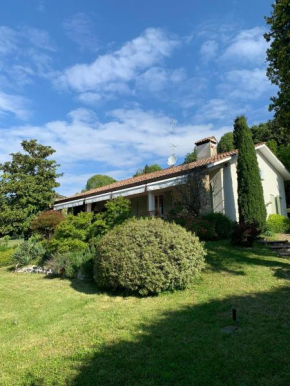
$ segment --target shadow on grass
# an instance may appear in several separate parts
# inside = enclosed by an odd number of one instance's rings
[[[172,312],[165,313],[153,324],[141,324],[136,328],[134,340],[118,341],[117,332],[112,330],[112,344],[94,348],[96,353],[82,357],[77,376],[65,384],[77,386],[105,385],[124,386],[185,385],[290,385],[290,324],[289,320],[290,310],[290,292],[288,286],[269,293],[254,293],[246,296],[234,297],[222,300],[217,300]],[[231,314],[232,307],[237,308],[239,321],[238,328],[231,333],[225,333],[222,328],[233,325]]]
[[[258,245],[258,244],[251,248],[245,248],[233,247],[228,240],[220,242],[210,242],[206,243],[207,252],[208,252],[206,259],[208,267],[211,271],[224,272],[235,275],[245,275],[243,268],[246,265],[254,265],[263,266],[271,268],[290,268],[289,262],[282,262],[281,259],[277,260],[277,253],[264,246]]]

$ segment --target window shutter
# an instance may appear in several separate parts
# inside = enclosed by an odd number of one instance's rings
[[[280,196],[277,196],[275,197],[276,203],[277,212],[276,213],[281,215],[281,198]]]
[[[274,195],[270,195],[271,208],[271,212],[272,214],[276,214],[277,213],[276,208],[275,198]]]

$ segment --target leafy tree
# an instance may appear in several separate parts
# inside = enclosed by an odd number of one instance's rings
[[[196,146],[193,151],[191,153],[187,153],[184,160],[183,164],[186,164],[197,161],[197,153]]]
[[[53,160],[48,158],[56,151],[49,146],[45,146],[37,143],[37,140],[25,140],[20,144],[25,152],[24,154],[20,152],[11,154],[13,160],[0,165],[1,176],[0,177],[0,232],[3,234],[13,233],[18,234],[29,232],[31,221],[36,214],[49,208],[53,203],[55,194],[54,189],[60,185],[55,180],[62,174],[57,174],[56,170],[59,165]]]
[[[276,155],[277,155],[278,151],[278,147],[277,142],[273,139],[272,139],[268,141],[267,142],[266,144],[270,150]]]
[[[108,185],[117,181],[111,177],[110,176],[97,174],[89,178],[86,184],[85,190],[82,191],[85,191],[101,187]]]
[[[151,165],[145,165],[145,167],[137,170],[133,177],[135,177],[146,174],[157,171],[162,170],[162,166],[161,168],[158,164],[155,164]]]
[[[290,143],[286,144],[279,147],[278,152],[278,156],[280,160],[290,172]]]
[[[231,151],[235,149],[233,138],[233,134],[232,132],[228,132],[222,136],[218,144],[217,150],[219,154],[226,152]]]
[[[264,202],[263,190],[258,163],[251,132],[248,126],[245,116],[241,116],[236,118],[234,125],[234,143],[239,152],[237,164],[238,188],[238,200],[239,220],[241,224],[245,223],[250,224],[256,223],[261,231],[264,227],[266,222],[266,208]]]
[[[270,42],[270,47],[267,51],[267,62],[268,60],[267,76],[273,84],[279,87],[279,90],[277,96],[271,98],[270,110],[274,110],[275,116],[281,124],[290,132],[290,73],[289,68],[290,46],[290,39],[289,35],[290,27],[290,0],[275,0],[272,13],[270,17],[266,17],[266,22],[270,27],[270,31],[264,35],[267,42]]]

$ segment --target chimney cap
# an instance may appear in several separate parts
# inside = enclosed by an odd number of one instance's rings
[[[210,142],[217,144],[217,139],[213,136],[209,137],[207,137],[202,139],[195,142],[195,145],[199,145]]]

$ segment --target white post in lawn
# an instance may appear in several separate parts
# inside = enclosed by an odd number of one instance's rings
[[[86,204],[86,212],[92,212],[92,205],[93,204],[90,203]]]
[[[154,216],[155,210],[155,197],[153,193],[152,192],[148,192],[148,206],[147,204],[148,211],[150,216]]]

